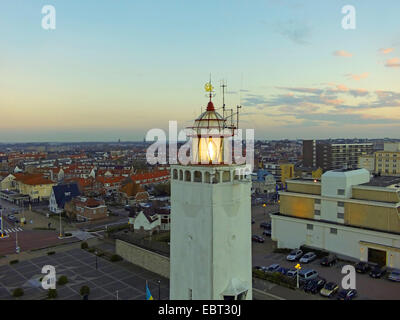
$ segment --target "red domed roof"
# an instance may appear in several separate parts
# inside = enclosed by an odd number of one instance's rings
[[[214,105],[213,105],[212,101],[209,101],[208,105],[207,106],[207,111],[215,111]]]

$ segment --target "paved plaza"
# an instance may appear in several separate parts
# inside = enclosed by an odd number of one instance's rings
[[[96,271],[96,256],[93,254],[81,249],[72,249],[72,250],[61,252],[48,256],[37,257],[30,260],[20,262],[13,265],[4,265],[0,266],[0,300],[14,299],[11,295],[13,289],[19,287],[23,288],[25,293],[22,299],[42,299],[46,297],[46,291],[42,289],[38,280],[42,277],[41,270],[44,265],[52,265],[56,268],[57,278],[62,275],[67,276],[69,281],[66,285],[57,286],[58,300],[80,300],[82,299],[79,293],[80,289],[83,285],[89,286],[90,290],[89,300],[116,300],[118,290],[118,299],[123,300],[145,300],[145,285],[147,279],[149,287],[154,299],[158,299],[159,291],[158,281],[160,280],[160,291],[161,299],[165,300],[169,299],[169,280],[149,271],[124,261],[115,263],[111,262],[99,257],[97,259],[98,268]]]

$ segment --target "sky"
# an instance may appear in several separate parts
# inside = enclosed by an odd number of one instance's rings
[[[204,87],[210,76],[215,88],[214,103],[219,109],[222,105],[221,80],[227,81],[226,105],[233,108],[241,104],[241,128],[255,129],[255,137],[259,139],[288,139],[376,137],[400,138],[400,1],[396,0],[302,0],[213,0],[194,1],[76,0],[0,0],[0,142],[83,141],[142,141],[147,131],[153,128],[168,129],[168,121],[178,121],[179,128],[188,127],[207,105]],[[50,4],[56,9],[56,29],[48,30],[42,29],[42,7]],[[355,6],[356,29],[344,29],[342,7],[349,4]]]

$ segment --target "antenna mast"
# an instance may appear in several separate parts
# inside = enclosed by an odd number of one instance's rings
[[[222,90],[222,94],[223,106],[222,105],[223,111],[223,117],[225,120],[225,88],[227,88],[227,84],[226,84],[225,80],[222,80],[221,85]]]

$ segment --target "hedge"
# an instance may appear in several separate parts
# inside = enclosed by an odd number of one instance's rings
[[[271,273],[260,270],[253,269],[253,275],[254,277],[262,279],[291,289],[295,289],[297,285],[296,280],[288,277],[278,272]]]

